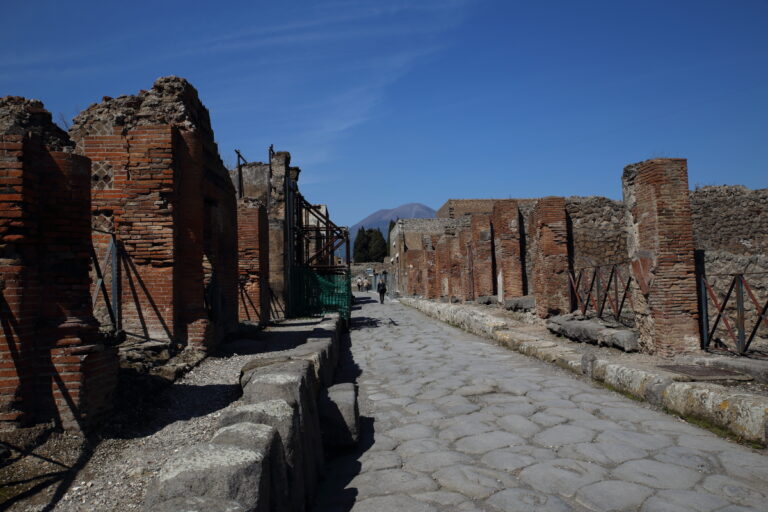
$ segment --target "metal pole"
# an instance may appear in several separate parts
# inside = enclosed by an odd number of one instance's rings
[[[745,322],[744,299],[743,275],[740,274],[736,276],[736,291],[737,313],[737,349],[740,354],[743,354],[745,350]]]
[[[112,302],[115,315],[115,328],[117,332],[122,330],[121,278],[120,259],[120,248],[115,234],[111,234],[113,247],[111,260],[112,268],[112,281],[111,285],[112,297]]]

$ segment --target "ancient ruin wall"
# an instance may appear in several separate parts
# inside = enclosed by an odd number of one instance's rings
[[[484,214],[488,214],[492,213],[496,199],[449,199],[444,205],[439,208],[435,215],[437,218],[458,219],[478,213]]]
[[[623,203],[602,197],[570,197],[565,199],[569,233],[569,242],[572,266],[575,271],[584,268],[623,262],[627,261],[627,248],[625,222],[625,209]]]
[[[491,217],[487,214],[475,214],[471,216],[471,248],[473,291],[475,298],[484,297],[489,297],[495,295],[494,282],[494,263],[493,244],[491,228]]]
[[[639,343],[644,351],[669,356],[699,350],[697,294],[694,261],[694,246],[687,172],[687,161],[683,159],[652,159],[625,167],[622,179],[624,202],[626,206],[627,243],[634,281],[632,288],[635,317],[640,335]]]
[[[3,184],[0,194],[0,321],[0,422],[28,423],[52,420],[66,428],[86,428],[109,410],[117,373],[117,350],[104,346],[92,312],[90,296],[90,160],[71,152],[74,145],[63,131],[56,127],[41,102],[15,97],[0,98],[0,174]]]
[[[239,316],[242,321],[265,325],[269,320],[269,228],[267,212],[265,207],[260,201],[244,198],[239,201],[238,210],[238,222]]]
[[[195,90],[186,80],[175,77],[157,79],[151,89],[132,96],[106,97],[77,116],[70,131],[80,153],[90,157],[94,161],[92,178],[94,227],[114,230],[124,249],[123,267],[124,277],[122,300],[125,330],[133,343],[164,341],[172,351],[177,344],[207,351],[237,326],[237,270],[236,209],[234,188],[218,155],[207,109],[202,105]],[[105,254],[108,236],[97,234],[93,239],[99,254]]]
[[[524,255],[522,251],[520,214],[517,201],[513,200],[502,200],[495,204],[491,219],[494,247],[496,288],[498,301],[502,302],[507,299],[524,296],[525,290],[523,272],[523,261]]]
[[[561,197],[544,197],[536,203],[531,214],[530,224],[532,244],[533,293],[535,297],[537,314],[543,318],[553,315],[562,314],[570,311],[570,295],[568,289],[568,238],[565,205],[565,199]]]

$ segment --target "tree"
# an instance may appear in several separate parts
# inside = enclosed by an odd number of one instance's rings
[[[353,247],[353,258],[355,262],[363,262],[370,261],[369,256],[369,240],[368,231],[363,226],[358,230]]]
[[[393,219],[391,219],[388,226],[386,243],[387,247],[387,255],[392,256],[391,252],[392,248],[391,243],[391,232],[395,225],[397,219],[391,220]]]
[[[387,248],[386,243],[380,229],[368,229],[368,253],[369,261],[382,262],[387,254]]]

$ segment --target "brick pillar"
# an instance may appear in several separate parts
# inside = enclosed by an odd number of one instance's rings
[[[568,279],[568,264],[567,229],[565,202],[564,197],[545,197],[537,201],[531,215],[531,226],[533,279],[533,294],[535,298],[537,314],[543,318],[553,315],[567,313],[570,309],[570,297]]]
[[[635,285],[632,290],[637,324],[640,331],[640,343],[643,350],[665,356],[697,351],[700,343],[697,327],[697,298],[694,261],[694,249],[686,159],[652,159],[625,167],[622,180],[624,200],[627,209],[628,249]]]
[[[0,195],[0,379],[0,422],[17,422],[28,423],[53,420],[65,428],[86,428],[109,410],[117,373],[117,350],[100,344],[90,298],[90,160],[73,154],[49,149],[41,136],[29,133],[25,135],[0,135],[0,175],[3,185]],[[22,120],[32,119],[37,128],[71,145],[65,134],[55,127],[40,103],[11,97],[0,105],[3,109],[8,108],[11,116],[23,111]]]
[[[517,200],[500,200],[495,203],[491,219],[493,234],[496,268],[496,276],[497,296],[499,302],[524,295],[522,258],[521,249],[519,212]]]
[[[245,321],[263,324],[269,322],[269,240],[268,219],[266,209],[261,203],[244,198],[240,200],[238,208],[239,296],[239,316],[241,321]]]
[[[440,282],[438,277],[437,260],[436,246],[439,240],[439,235],[425,235],[424,243],[425,245],[425,292],[424,296],[429,299],[434,299],[440,297]]]
[[[405,254],[407,275],[406,292],[407,295],[424,295],[424,287],[423,272],[425,264],[424,250],[410,249]]]
[[[459,232],[459,246],[460,256],[458,259],[460,262],[458,281],[459,287],[459,297],[462,301],[475,300],[474,287],[474,280],[473,275],[474,271],[473,264],[472,248],[471,246],[472,232],[471,228],[467,227]]]
[[[437,280],[437,297],[450,297],[450,284],[451,264],[450,260],[451,254],[450,242],[453,237],[449,235],[440,236],[435,248],[435,260]]]
[[[493,248],[492,242],[491,221],[490,215],[486,214],[472,214],[471,221],[473,269],[473,285],[475,298],[484,297],[488,297],[494,295]]]
[[[463,296],[462,285],[462,271],[464,264],[464,256],[460,239],[461,230],[458,230],[455,236],[452,236],[449,240],[450,275],[449,276],[449,290],[448,294],[450,299],[457,299],[461,300]]]

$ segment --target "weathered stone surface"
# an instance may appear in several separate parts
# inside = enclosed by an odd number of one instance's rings
[[[505,473],[474,466],[461,464],[443,468],[434,473],[433,478],[444,488],[455,491],[474,499],[484,498],[505,487],[514,484],[514,480]]]
[[[628,482],[608,480],[589,485],[579,490],[575,498],[576,501],[591,510],[604,512],[623,511],[634,511],[654,492],[650,488]]]
[[[573,509],[559,498],[555,496],[549,495],[528,489],[508,489],[495,494],[486,501],[498,510],[506,512],[529,512],[534,510],[538,512],[569,512]]]
[[[234,501],[249,509],[264,507],[261,503],[269,503],[269,480],[264,467],[264,458],[261,453],[232,446],[213,444],[199,444],[184,450],[166,462],[158,475],[148,488],[145,501],[148,508],[171,499],[193,496]]]
[[[170,500],[150,506],[144,509],[148,512],[247,512],[249,509],[234,501],[191,496],[187,497],[174,498]]]
[[[359,436],[359,415],[356,386],[352,383],[341,383],[328,388],[326,392],[321,393],[319,405],[320,421],[322,432],[323,442],[329,446],[351,446],[357,443]]]
[[[349,485],[357,488],[360,495],[365,496],[371,496],[386,495],[394,493],[399,494],[408,494],[431,491],[437,490],[438,486],[432,479],[426,476],[397,469],[385,469],[387,470],[372,471],[359,475],[352,480]]]
[[[612,475],[623,480],[662,489],[688,489],[698,482],[701,476],[699,473],[683,467],[650,460],[635,460],[623,463],[612,471]]]
[[[558,459],[527,467],[520,473],[519,478],[532,487],[542,492],[553,493],[568,497],[573,496],[580,488],[603,479],[606,474],[605,470],[598,465],[586,462],[568,459]]]
[[[437,512],[436,508],[426,503],[421,502],[408,496],[402,495],[392,495],[388,496],[376,497],[365,499],[357,503],[352,510],[355,512],[372,512],[395,511],[424,512]]]
[[[456,448],[460,451],[468,453],[481,454],[494,450],[524,443],[524,440],[520,437],[510,433],[501,431],[495,431],[464,437],[456,442]]]

